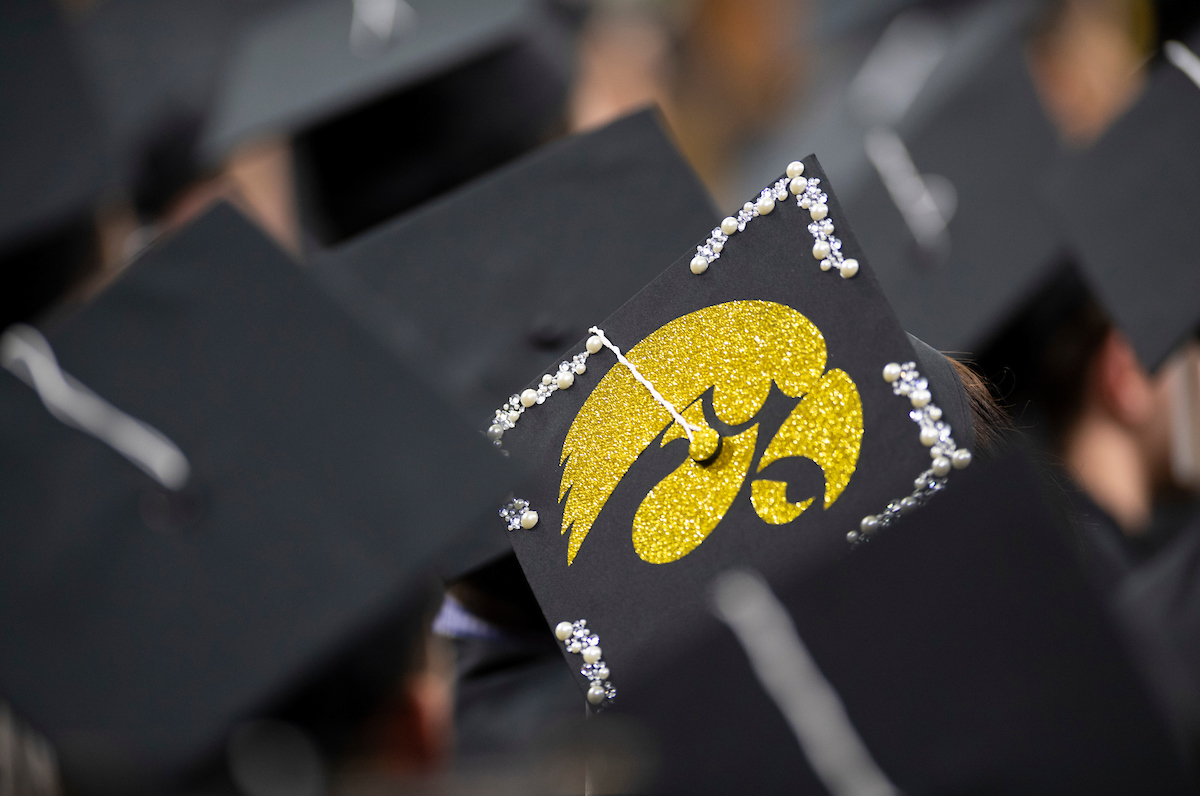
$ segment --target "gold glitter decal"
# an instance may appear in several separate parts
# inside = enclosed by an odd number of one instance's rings
[[[734,426],[748,422],[762,409],[773,381],[784,394],[796,398],[806,394],[767,448],[775,457],[806,456],[826,470],[826,508],[834,501],[853,473],[862,432],[861,404],[853,383],[842,371],[832,371],[823,378],[827,351],[822,333],[798,311],[772,301],[734,301],[702,309],[668,322],[625,353],[627,357],[674,407],[687,407],[686,421],[707,428],[698,398],[713,387],[713,411],[722,422]],[[607,500],[636,459],[672,421],[671,416],[623,366],[610,369],[582,406],[564,441],[560,464],[566,461],[558,500],[565,499],[562,533],[570,531],[567,560],[571,564]],[[634,550],[645,560],[658,564],[680,559],[700,544],[721,520],[746,479],[757,438],[756,426],[722,440],[718,458],[704,466],[688,460],[652,489],[634,516]],[[677,425],[666,432],[663,444],[686,435]],[[769,481],[757,489],[766,505]],[[774,516],[781,519],[787,514],[781,507]]]
[[[828,508],[844,490],[855,470],[863,434],[863,416],[861,399],[852,380],[843,370],[835,369],[825,374],[816,388],[798,403],[770,443],[760,459],[756,472],[760,472],[771,463],[783,458],[798,457],[810,459],[821,467],[825,476],[824,507]],[[785,501],[786,483],[765,480],[752,483],[752,503],[761,519],[771,524],[784,524],[793,520],[812,503],[812,498],[798,504]]]
[[[751,501],[756,512],[763,521],[775,525],[787,524],[795,519],[812,504],[815,498],[809,498],[799,503],[792,503],[786,499],[787,482],[764,479],[759,479],[752,482]]]
[[[740,433],[722,440],[720,452],[712,463],[705,465],[698,464],[689,458],[651,490],[636,512],[633,523],[633,548],[644,561],[657,564],[668,563],[687,555],[707,537],[721,520],[741,489],[754,455],[758,429],[757,424]]]

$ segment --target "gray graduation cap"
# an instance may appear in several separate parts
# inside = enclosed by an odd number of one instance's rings
[[[1128,336],[1144,365],[1153,371],[1177,346],[1200,328],[1200,182],[1200,154],[1195,143],[1200,124],[1200,34],[1193,34],[1187,42],[1171,41],[1164,46],[1165,58],[1157,63],[1143,96],[1094,147],[1065,163],[1050,192],[1087,280],[1115,324]]]
[[[93,252],[93,213],[98,200],[114,176],[107,138],[90,102],[82,73],[71,49],[68,33],[51,3],[40,0],[14,0],[0,6],[0,152],[0,310],[0,329],[17,320],[24,320],[58,296]]]
[[[1040,192],[1044,177],[1060,151],[1057,135],[1041,107],[1024,60],[1021,25],[993,53],[918,129],[902,134],[885,127],[867,132],[866,151],[873,168],[866,185],[846,200],[862,245],[871,251],[879,282],[905,328],[937,349],[981,353],[1057,264],[1061,243]]]
[[[535,0],[304,0],[273,14],[248,31],[230,62],[220,101],[204,137],[205,151],[214,158],[246,138],[272,133],[296,135],[301,210],[307,227],[323,242],[337,242],[538,145],[560,121],[571,62],[568,25],[546,2]]]

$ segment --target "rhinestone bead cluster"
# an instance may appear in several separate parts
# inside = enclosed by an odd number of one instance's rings
[[[857,260],[844,257],[841,251],[842,243],[834,234],[835,228],[829,216],[828,195],[820,189],[820,178],[803,178],[804,164],[796,160],[787,166],[785,177],[762,190],[756,201],[746,202],[736,216],[726,217],[712,233],[706,242],[697,248],[697,252],[689,265],[693,274],[703,274],[712,262],[719,258],[730,236],[745,229],[748,223],[756,217],[769,214],[774,210],[777,201],[785,200],[789,193],[796,196],[797,204],[809,212],[812,222],[807,227],[814,240],[812,254],[825,272],[835,268],[843,278],[852,278],[860,270]]]
[[[943,411],[933,403],[927,379],[921,376],[913,361],[904,364],[890,363],[883,369],[883,379],[892,384],[893,394],[907,396],[912,406],[909,416],[920,427],[919,438],[922,444],[929,449],[932,463],[914,482],[914,491],[906,497],[890,502],[882,513],[862,518],[859,529],[848,532],[847,539],[853,543],[862,541],[882,528],[892,524],[900,515],[909,513],[926,502],[931,496],[944,488],[952,469],[964,469],[972,462],[972,454],[965,448],[959,448],[953,439],[951,426],[943,420]]]
[[[610,670],[603,660],[598,636],[589,630],[585,618],[571,622],[559,622],[554,631],[556,638],[563,642],[567,652],[581,655],[584,662],[580,672],[591,682],[586,695],[589,703],[596,705],[616,697],[616,689],[609,680]]]
[[[574,383],[576,375],[583,375],[587,371],[586,362],[590,355],[598,352],[603,346],[599,337],[594,335],[586,340],[585,351],[575,355],[569,362],[565,360],[560,363],[556,374],[544,374],[536,388],[525,389],[521,394],[513,394],[505,405],[496,411],[493,420],[486,433],[489,440],[499,447],[505,431],[513,428],[527,409],[535,405],[541,405],[553,392],[570,388]]]
[[[518,498],[514,498],[498,511],[499,516],[506,522],[508,530],[513,531],[520,529],[529,530],[536,526],[539,518],[538,513],[530,508],[529,501]]]

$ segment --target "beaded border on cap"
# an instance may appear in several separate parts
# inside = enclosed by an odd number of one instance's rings
[[[580,619],[573,622],[560,622],[554,629],[555,637],[562,641],[567,652],[581,655],[584,662],[580,672],[591,682],[586,696],[589,703],[596,705],[615,698],[617,691],[609,680],[610,670],[603,660],[598,636],[588,629],[586,619]]]
[[[704,273],[712,262],[718,259],[731,235],[745,230],[750,220],[773,212],[777,200],[781,201],[787,198],[789,192],[794,195],[798,206],[809,211],[812,222],[807,227],[814,240],[812,255],[819,261],[822,270],[828,271],[836,267],[842,278],[853,278],[860,268],[856,259],[842,257],[842,241],[834,235],[835,227],[829,216],[828,195],[820,189],[820,178],[803,178],[804,166],[801,161],[794,161],[786,167],[786,176],[761,191],[756,201],[746,202],[736,216],[726,217],[712,232],[708,240],[697,248],[697,253],[690,263],[690,270],[697,275]]]
[[[909,495],[889,503],[882,513],[862,518],[859,529],[848,532],[846,540],[856,544],[866,540],[880,529],[890,525],[901,516],[924,504],[931,496],[944,488],[952,469],[963,469],[971,463],[973,454],[967,449],[958,447],[952,436],[952,428],[943,419],[943,410],[933,403],[927,379],[921,376],[913,361],[902,364],[890,363],[883,368],[882,379],[892,384],[893,394],[907,396],[913,408],[909,413],[910,418],[920,426],[919,439],[929,450],[933,462],[914,482],[914,491]]]
[[[565,360],[560,363],[556,375],[544,374],[538,387],[527,389],[519,394],[513,394],[505,405],[496,411],[491,424],[486,433],[487,438],[496,445],[500,445],[504,432],[514,427],[526,410],[535,405],[540,405],[552,394],[561,389],[567,389],[573,385],[576,376],[584,374],[587,370],[586,362],[590,354],[598,352],[603,346],[599,338],[594,336],[587,340],[584,351],[576,355],[569,361]]]

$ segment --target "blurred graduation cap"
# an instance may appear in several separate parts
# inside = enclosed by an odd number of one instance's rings
[[[706,614],[705,586],[718,571],[740,563],[800,576],[840,557],[940,491],[955,471],[970,464],[973,435],[966,394],[949,360],[906,336],[885,300],[815,157],[806,158],[729,218],[561,357],[561,361],[497,408],[488,435],[531,471],[503,512],[517,558],[591,705],[609,702],[622,681],[636,682],[659,650],[683,639]]]
[[[556,142],[427,206],[314,260],[314,270],[334,282],[356,310],[407,356],[416,357],[474,422],[490,417],[497,403],[530,373],[551,367],[578,330],[607,317],[661,269],[691,247],[698,231],[710,228],[718,218],[706,190],[661,130],[653,112],[644,110],[599,130]]]
[[[419,365],[473,424],[487,420],[516,383],[557,364],[557,354],[579,330],[608,316],[657,272],[691,246],[697,231],[710,228],[717,218],[706,190],[665,136],[652,112],[645,110],[593,132],[556,142],[427,206],[314,260],[313,270],[355,313],[403,356]],[[479,562],[511,551],[502,533],[495,533],[492,546],[479,546]]]
[[[709,579],[711,614],[676,643],[656,650],[659,667],[654,675],[623,690],[608,715],[633,720],[657,740],[658,780],[647,792],[675,793],[770,792],[814,793],[1191,793],[1194,787],[1175,753],[1178,747],[1109,614],[1094,598],[1058,513],[1026,460],[1014,456],[973,469],[954,479],[944,494],[860,551],[802,581],[776,571],[730,567]]]
[[[8,650],[0,663],[0,692],[58,749],[68,787],[80,791],[157,789],[211,758],[235,721],[278,709],[329,671],[352,671],[359,709],[393,683],[410,648],[395,627],[408,626],[432,571],[453,549],[454,533],[483,508],[492,513],[504,487],[499,460],[479,434],[460,426],[423,383],[348,317],[250,223],[222,204],[139,259],[123,278],[46,338],[30,327],[15,327],[3,339],[4,368],[0,375],[0,562],[0,628]]]
[[[114,178],[107,139],[96,119],[79,66],[74,59],[66,29],[50,2],[15,0],[0,7],[0,104],[4,109],[0,123],[0,265],[4,288],[0,289],[0,329],[18,320],[28,320],[61,294],[96,259],[94,215],[99,200]]]
[[[867,133],[865,147],[874,169],[865,186],[846,202],[864,247],[872,253],[875,270],[884,291],[906,329],[939,350],[983,352],[1011,318],[1043,285],[1060,262],[1062,245],[1042,195],[1042,184],[1059,151],[1058,136],[1042,109],[1024,61],[1023,26],[1019,25],[985,62],[915,130],[902,134],[883,126]]]
[[[1200,158],[1193,135],[1200,121],[1200,36],[1195,32],[1186,44],[1175,40],[1165,45],[1166,58],[1154,70],[1143,96],[1092,148],[1064,163],[1051,188],[1057,210],[1087,281],[1115,324],[1127,335],[1145,367],[1155,371],[1179,345],[1200,329],[1200,229],[1195,221],[1200,210]]]
[[[561,123],[571,60],[568,26],[547,2],[529,0],[308,0],[294,4],[253,26],[238,47],[204,142],[209,155],[225,152],[244,139],[265,134],[294,134],[302,211],[307,228],[323,243],[335,243],[537,146]]]

